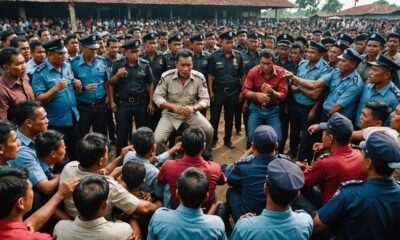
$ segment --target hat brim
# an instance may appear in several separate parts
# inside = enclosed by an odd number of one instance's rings
[[[366,141],[363,141],[359,143],[358,147],[362,149],[366,149]]]
[[[388,167],[392,168],[393,169],[400,169],[400,163],[398,162],[390,162],[392,163],[388,163]]]
[[[91,49],[98,49],[99,48],[99,44],[92,44],[90,45],[84,45],[84,47]]]
[[[328,129],[327,122],[323,122],[319,124],[320,131],[321,130],[327,130]]]
[[[66,53],[68,51],[66,47],[65,47],[58,49],[54,50],[54,52],[62,53]]]

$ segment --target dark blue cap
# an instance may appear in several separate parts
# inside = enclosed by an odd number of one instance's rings
[[[56,39],[45,42],[42,46],[47,50],[45,51],[53,51],[63,53],[67,52],[67,50],[65,46],[64,45],[64,40],[60,38],[61,39]]]
[[[368,40],[369,36],[369,35],[365,33],[361,33],[363,34],[360,34],[353,39],[356,41],[363,41]]]
[[[240,29],[237,31],[237,35],[239,35],[245,33],[247,34],[248,33],[247,29]]]
[[[314,34],[318,33],[322,34],[322,31],[318,29],[316,30],[315,30],[311,33]]]
[[[331,37],[325,37],[327,38],[323,38],[321,41],[321,44],[325,45],[326,44],[334,44],[336,43],[336,39],[335,39]]]
[[[389,168],[395,169],[400,168],[400,147],[396,140],[392,137],[388,135],[381,131],[376,131],[369,136],[366,142],[364,141],[360,143],[360,147],[365,149],[366,153],[371,160],[382,163],[386,163]]]
[[[222,40],[233,40],[236,36],[236,34],[230,31],[226,32],[225,32],[219,35],[219,38]]]
[[[248,35],[248,39],[260,39],[261,37],[261,35],[259,33],[255,32],[250,32]]]
[[[301,189],[304,185],[305,180],[304,179],[304,175],[300,168],[297,165],[286,159],[277,157],[277,158],[269,163],[267,167],[267,178],[270,183],[275,187],[285,190],[290,191],[296,191]]]
[[[379,54],[377,59],[373,62],[368,62],[372,65],[375,66],[384,67],[390,70],[391,71],[395,71],[400,70],[400,65],[395,62],[389,58],[381,54]]]
[[[294,41],[293,35],[292,37],[290,34],[282,34],[277,37],[277,41],[278,43],[282,41],[289,41],[291,43],[295,42]]]
[[[204,36],[203,34],[195,34],[197,35],[192,35],[190,38],[190,42],[199,41],[203,41],[205,37]]]
[[[168,38],[168,43],[170,43],[174,41],[182,41],[182,37],[181,33],[176,33],[172,35]]]
[[[275,131],[271,126],[266,125],[262,125],[258,127],[257,127],[254,133],[253,141],[258,147],[262,148],[263,152],[270,152],[274,149],[277,142],[277,135]]]
[[[355,50],[353,48],[349,48],[348,46],[348,48],[344,50],[342,54],[337,58],[345,60],[351,60],[357,62],[357,63],[362,62],[362,58],[360,54]]]
[[[319,125],[320,129],[329,131],[334,137],[336,139],[346,142],[350,140],[352,134],[354,129],[352,124],[350,120],[341,114],[337,112],[332,115],[328,121],[329,122],[321,123]]]
[[[92,49],[97,49],[99,48],[99,44],[97,43],[98,37],[94,34],[90,34],[92,35],[85,36],[83,37],[79,40],[82,45],[87,48]]]
[[[206,39],[208,37],[215,36],[215,33],[213,32],[206,32],[205,35]]]
[[[135,39],[128,41],[123,44],[122,47],[125,49],[136,50],[140,47],[141,43],[142,42],[138,39]]]
[[[307,43],[307,38],[303,37],[305,36],[299,35],[301,36],[297,36],[295,39],[295,41],[299,41],[303,43],[303,44]]]
[[[316,41],[311,41],[310,44],[309,48],[315,49],[319,52],[322,53],[327,52],[327,49],[320,43],[314,42]]]
[[[329,31],[325,31],[323,34],[323,37],[332,37],[332,32],[328,30]]]
[[[345,33],[341,33],[337,35],[338,40],[342,40],[348,42],[348,45],[351,45],[354,41],[354,39],[349,35]]]
[[[144,36],[143,35],[143,40],[144,42],[152,40],[155,40],[159,36],[157,32],[149,32],[149,33]]]
[[[383,47],[385,45],[386,41],[383,37],[383,36],[378,33],[371,33],[369,36],[368,41],[377,41],[381,43]]]
[[[190,36],[192,34],[189,32],[183,32],[183,36]]]
[[[400,39],[400,34],[392,32],[387,35],[387,40],[389,40],[389,38],[396,38]]]
[[[347,49],[348,48],[350,47],[341,40],[339,40],[335,42],[333,46],[334,46],[343,50],[343,51]]]
[[[160,36],[167,36],[168,34],[168,32],[164,31],[159,31],[158,34]]]

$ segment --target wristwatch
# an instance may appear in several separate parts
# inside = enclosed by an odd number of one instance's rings
[[[197,109],[195,105],[193,107],[194,112],[197,112]]]

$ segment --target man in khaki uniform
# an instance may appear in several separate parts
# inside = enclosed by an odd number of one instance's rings
[[[210,102],[209,96],[204,75],[198,71],[192,70],[193,66],[193,54],[190,50],[182,49],[177,52],[176,57],[176,68],[163,73],[154,93],[153,99],[156,105],[163,109],[162,116],[155,131],[155,137],[158,148],[158,152],[165,152],[168,137],[184,123],[188,124],[192,127],[198,127],[202,128],[206,135],[207,150],[210,151],[211,141],[213,133],[213,128],[208,121],[199,111],[205,109],[209,106]]]

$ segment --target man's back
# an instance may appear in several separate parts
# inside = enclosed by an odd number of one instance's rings
[[[272,211],[264,209],[260,216],[244,218],[238,221],[232,234],[230,240],[249,239],[267,239],[272,240],[277,239],[282,240],[286,239],[293,240],[309,239],[311,235],[313,227],[313,223],[311,218],[306,212],[294,212],[290,209],[283,212]]]
[[[225,230],[223,222],[218,216],[209,215],[205,215],[200,208],[195,209],[186,207],[181,205],[175,210],[165,208],[162,208],[156,211],[151,220],[147,240],[156,239],[160,240],[165,239],[182,239],[180,240],[188,239],[192,240],[201,239],[205,239],[209,240],[214,239],[226,239]]]

